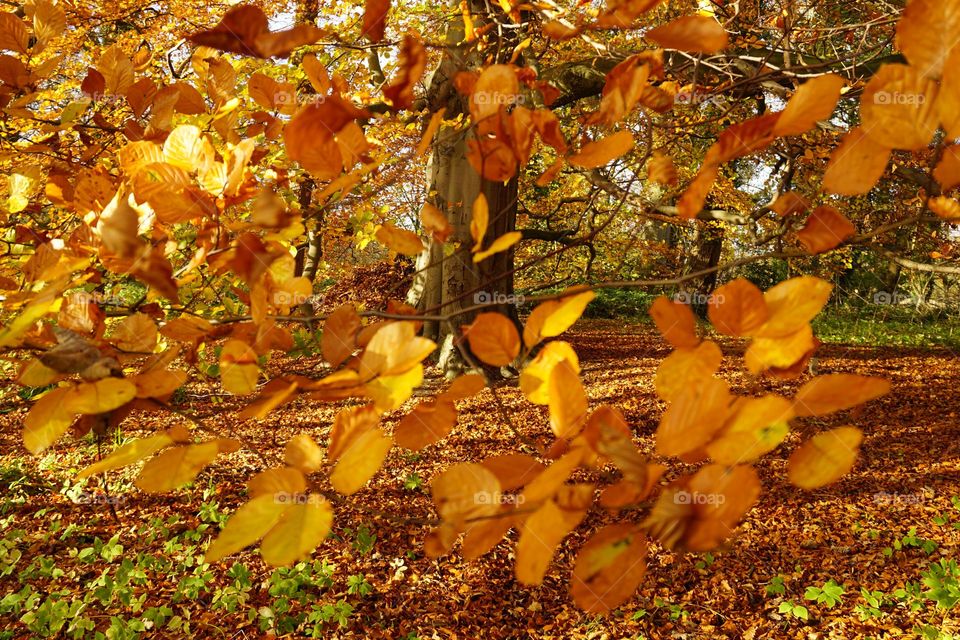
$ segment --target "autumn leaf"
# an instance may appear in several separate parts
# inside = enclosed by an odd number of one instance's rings
[[[688,305],[659,296],[650,307],[650,315],[662,336],[673,346],[679,348],[696,346],[700,341],[696,334],[696,324],[692,311]]]
[[[567,161],[572,165],[585,169],[592,169],[601,167],[629,152],[634,147],[635,141],[630,131],[620,131],[600,140],[582,145],[579,152],[568,157]]]
[[[377,239],[393,251],[406,255],[415,256],[423,251],[423,244],[419,236],[415,233],[411,231],[397,227],[390,223],[385,223],[379,227],[376,233]]]
[[[269,30],[267,17],[260,8],[253,5],[243,5],[231,8],[214,28],[189,35],[188,39],[195,44],[233,53],[261,58],[284,57],[298,47],[315,42],[324,35],[324,31],[312,25],[298,25],[285,31],[273,32]]]
[[[878,144],[889,148],[915,150],[925,147],[931,140],[937,128],[939,119],[936,107],[937,85],[910,65],[885,64],[873,76],[861,95],[861,126],[864,133]]]
[[[860,195],[869,192],[883,174],[888,164],[891,153],[891,148],[882,144],[866,134],[862,127],[857,127],[849,132],[843,139],[840,146],[833,152],[823,177],[823,186],[827,191],[842,195]]]
[[[637,590],[646,572],[646,562],[647,544],[644,536],[632,524],[616,524],[603,527],[595,532],[591,538],[580,550],[572,573],[570,591],[575,603],[588,614],[601,615],[609,612],[630,598]]]
[[[705,53],[715,53],[724,49],[728,46],[729,40],[727,32],[715,19],[704,16],[689,15],[676,19],[669,23],[646,32],[645,38],[665,48],[685,51]]]
[[[377,43],[383,41],[386,25],[386,20],[390,7],[390,0],[365,0],[362,34],[366,39],[372,43]]]
[[[717,331],[726,335],[737,336],[747,336],[760,327],[768,320],[769,312],[763,294],[754,284],[743,278],[738,278],[714,290],[708,305],[708,318]]]
[[[799,241],[806,251],[811,254],[821,253],[835,248],[855,234],[856,230],[854,226],[845,216],[829,205],[824,205],[814,210],[808,218],[805,225],[797,234]]]
[[[512,321],[502,314],[490,312],[478,314],[472,325],[463,328],[471,350],[478,358],[487,364],[494,366],[504,366],[510,363],[518,356],[520,349],[520,337],[516,327]]]
[[[193,480],[200,471],[214,460],[221,450],[221,444],[217,441],[179,446],[166,450],[145,464],[134,483],[140,490],[150,493],[160,493],[172,490]]]
[[[774,135],[780,137],[800,135],[810,130],[820,121],[828,119],[833,112],[840,97],[844,81],[841,77],[835,74],[827,74],[810,79],[801,85],[791,98],[778,119],[773,131]]]
[[[378,428],[373,428],[358,436],[339,457],[336,466],[330,476],[330,482],[334,489],[343,495],[350,495],[362,489],[380,468],[393,443],[392,438],[386,435]]]
[[[558,361],[550,373],[547,384],[548,403],[551,429],[556,437],[570,439],[577,434],[585,422],[587,417],[588,401],[577,372],[567,359]]]
[[[306,501],[290,505],[284,510],[276,524],[264,535],[260,548],[262,558],[269,566],[291,566],[310,555],[313,550],[322,543],[330,531],[333,519],[333,513],[330,504],[318,494],[311,494]]]
[[[821,416],[853,407],[877,398],[890,392],[891,385],[888,379],[839,373],[818,376],[810,380],[799,389],[794,399],[794,408],[798,416]]]
[[[806,442],[791,455],[788,464],[788,478],[791,483],[803,489],[814,489],[830,484],[838,480],[851,469],[856,459],[863,436],[860,430],[851,426],[844,426],[817,435]]]

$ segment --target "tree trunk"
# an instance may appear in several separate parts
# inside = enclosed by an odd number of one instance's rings
[[[456,314],[450,322],[425,324],[425,334],[441,343],[440,364],[449,375],[466,368],[454,341],[460,328],[472,321],[474,312],[456,313],[477,304],[499,302],[491,311],[499,311],[516,320],[516,309],[513,303],[513,249],[498,253],[475,265],[472,258],[473,241],[470,232],[473,204],[481,193],[486,197],[489,209],[489,222],[484,241],[484,247],[504,233],[515,230],[517,210],[517,177],[503,183],[486,181],[474,170],[467,158],[468,144],[472,131],[442,126],[436,135],[429,171],[431,203],[446,214],[453,231],[446,244],[457,248],[453,254],[445,256],[442,245],[431,240],[416,262],[418,271],[407,300],[424,313],[442,315]],[[479,61],[462,56],[457,46],[463,39],[463,19],[452,20],[447,36],[449,48],[431,81],[428,97],[431,112],[446,107],[445,119],[451,120],[469,111],[466,97],[459,94],[453,85],[453,78]]]
[[[719,264],[723,247],[724,233],[723,228],[713,224],[699,224],[695,233],[684,274],[689,274],[715,267]],[[690,303],[697,314],[702,317],[706,317],[707,307],[709,296],[717,286],[717,273],[715,271],[690,281],[689,286],[684,289],[689,292]]]

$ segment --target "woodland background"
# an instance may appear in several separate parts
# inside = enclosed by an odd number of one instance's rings
[[[0,15],[0,367],[0,637],[643,638],[956,638],[960,579],[960,442],[957,419],[960,201],[960,1],[676,0],[402,2],[319,0],[262,3],[3,0]]]

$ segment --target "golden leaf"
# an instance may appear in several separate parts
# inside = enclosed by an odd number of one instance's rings
[[[814,489],[830,484],[838,480],[850,470],[855,462],[863,436],[861,430],[851,426],[844,426],[816,435],[792,453],[788,462],[788,479],[794,485],[804,489]]]
[[[518,356],[520,349],[520,337],[516,327],[512,321],[504,315],[490,312],[478,314],[473,323],[463,329],[466,335],[471,351],[482,361],[493,366],[504,366],[510,363]]]

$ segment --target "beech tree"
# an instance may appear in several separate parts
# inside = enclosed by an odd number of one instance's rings
[[[872,3],[747,3],[610,0],[605,5],[469,1],[421,7],[369,0],[360,6],[311,2],[231,6],[170,1],[142,7],[76,5],[37,0],[0,14],[0,73],[7,180],[0,285],[5,300],[0,349],[26,355],[16,382],[49,389],[30,406],[23,425],[24,448],[37,455],[67,434],[106,433],[136,412],[175,411],[184,424],[122,445],[79,474],[88,477],[143,463],[134,484],[148,494],[175,490],[241,446],[257,451],[264,465],[248,482],[248,499],[231,517],[205,554],[211,563],[257,543],[265,563],[287,566],[313,553],[330,531],[337,502],[362,490],[395,446],[415,451],[438,445],[457,425],[457,402],[501,383],[501,368],[515,365],[526,400],[549,408],[548,443],[518,437],[517,452],[452,466],[430,481],[437,521],[425,543],[426,553],[477,559],[517,529],[516,576],[526,586],[541,583],[562,540],[595,508],[618,515],[580,550],[570,585],[573,601],[590,613],[605,613],[632,596],[644,575],[648,540],[693,553],[720,547],[761,494],[754,462],[778,447],[796,422],[849,409],[890,392],[887,380],[851,374],[813,376],[794,396],[734,394],[717,372],[724,354],[697,322],[698,311],[715,333],[743,340],[743,365],[751,376],[799,377],[818,345],[810,324],[833,293],[829,279],[803,273],[816,260],[833,273],[850,268],[854,251],[871,251],[896,268],[955,275],[949,253],[939,252],[960,212],[951,191],[960,184],[960,58],[960,1],[912,0],[899,17]],[[563,335],[603,287],[691,288],[693,306],[660,296],[649,312],[672,353],[660,364],[654,387],[665,404],[652,453],[640,451],[623,416],[614,405],[590,406],[580,379],[580,360]],[[340,409],[324,447],[304,432],[274,452],[176,410],[169,397],[194,377],[218,379],[224,391],[251,398],[240,416],[259,420],[301,395],[317,402],[363,401]],[[415,260],[412,275],[374,309],[346,304],[318,315],[309,304],[320,274],[336,274],[358,254]],[[811,436],[790,458],[787,479],[803,491],[833,483],[852,468],[862,434],[846,424]],[[264,360],[293,348],[292,325],[318,323],[325,371],[263,378]],[[764,291],[746,278],[719,279],[728,270],[772,259],[792,261],[790,277]],[[411,406],[428,358],[437,360],[453,380],[447,388]],[[513,302],[521,279],[533,308],[524,319]],[[404,415],[389,434],[380,421],[395,411]],[[116,297],[123,287],[137,291],[133,302]],[[512,429],[507,411],[490,418]]]

